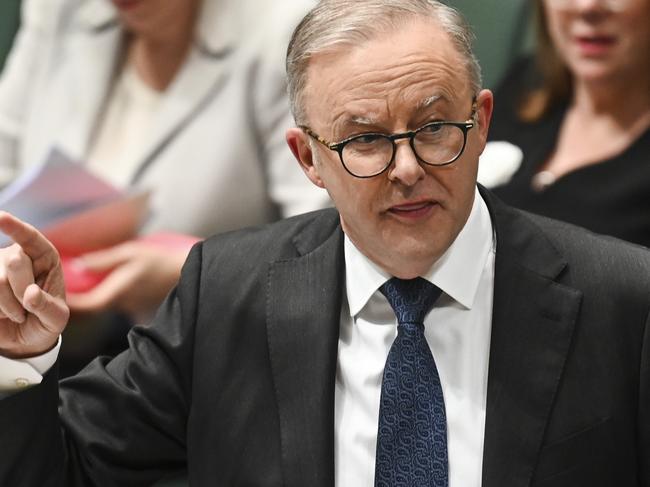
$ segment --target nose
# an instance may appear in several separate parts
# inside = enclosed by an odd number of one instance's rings
[[[399,182],[407,186],[412,186],[425,176],[425,171],[416,156],[407,139],[403,139],[396,141],[396,151],[393,165],[389,168],[388,179],[394,182]]]

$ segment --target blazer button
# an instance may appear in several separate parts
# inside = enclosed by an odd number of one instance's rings
[[[19,388],[23,388],[28,386],[29,384],[29,380],[25,378],[19,378],[15,380],[15,385]]]

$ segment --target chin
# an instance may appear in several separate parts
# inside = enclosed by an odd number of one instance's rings
[[[617,79],[622,75],[621,70],[611,64],[611,62],[595,61],[584,60],[574,65],[573,72],[574,78],[590,83],[608,82]]]
[[[396,265],[400,261],[400,266],[406,272],[414,274],[412,277],[416,277],[427,272],[440,257],[444,251],[439,249],[440,246],[430,240],[424,241],[408,241],[396,246],[395,251],[396,257],[394,261]]]

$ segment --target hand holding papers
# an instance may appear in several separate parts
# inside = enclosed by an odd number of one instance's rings
[[[157,233],[140,237],[121,246],[116,246],[110,249],[88,254],[80,259],[68,257],[62,257],[63,272],[66,277],[66,288],[69,293],[84,293],[92,289],[104,279],[111,271],[127,262],[130,257],[139,253],[156,254],[160,254],[162,260],[166,262],[163,266],[180,255],[179,267],[183,263],[186,255],[192,245],[201,239],[186,235],[171,233]],[[74,308],[88,312],[93,306],[84,305],[74,296],[69,296]],[[89,262],[95,266],[91,267],[87,266]]]
[[[121,191],[89,173],[80,165],[70,161],[59,152],[53,152],[45,165],[26,174],[0,193],[0,208],[10,212],[40,229],[59,251],[66,283],[67,304],[73,312],[94,313],[109,309],[119,309],[142,321],[160,302],[177,281],[180,270],[190,248],[198,239],[190,236],[168,233],[138,236],[138,231],[148,212],[148,192]],[[0,245],[10,243],[5,239]]]
[[[82,313],[91,313],[109,308],[116,308],[128,314],[137,322],[146,322],[157,307],[177,281],[182,266],[192,245],[196,239],[174,235],[171,240],[165,238],[160,234],[153,236],[146,236],[93,252],[86,253],[74,262],[82,265],[85,270],[97,273],[108,273],[104,279],[86,292],[77,294],[67,293],[67,301],[72,311]]]
[[[53,243],[64,259],[117,244],[135,236],[148,213],[148,192],[121,191],[85,170],[82,165],[73,162],[59,152],[53,151],[45,164],[27,172],[0,193],[0,208],[31,224],[43,232],[48,239]],[[65,279],[69,286],[75,287],[75,272],[69,272]],[[3,235],[0,239],[0,247],[12,243]],[[68,272],[75,267],[67,266]]]

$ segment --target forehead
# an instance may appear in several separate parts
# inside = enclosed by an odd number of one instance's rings
[[[308,69],[304,101],[307,114],[311,122],[326,125],[335,125],[342,119],[355,118],[381,121],[412,116],[413,112],[434,106],[442,110],[451,110],[457,104],[471,96],[467,71],[460,55],[446,32],[433,21],[412,20],[391,31],[356,46],[313,56]]]

